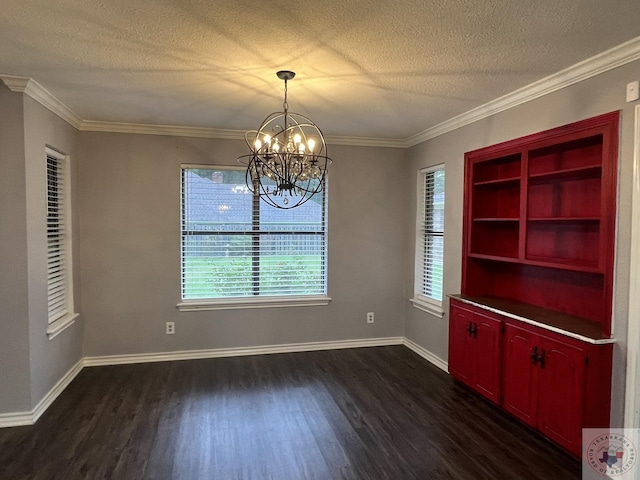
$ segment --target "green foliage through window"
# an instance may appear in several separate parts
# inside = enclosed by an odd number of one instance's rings
[[[245,171],[236,169],[183,168],[182,176],[182,299],[197,299],[237,298],[259,296],[306,295],[326,295],[326,244],[325,193],[295,209],[281,210],[268,206],[254,197],[245,185]]]

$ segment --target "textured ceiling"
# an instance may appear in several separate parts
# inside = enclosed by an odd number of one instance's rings
[[[408,137],[640,35],[640,8],[637,0],[431,0],[217,1],[195,0],[2,0],[0,11],[0,73],[32,77],[85,120],[205,127],[243,130],[255,128],[268,113],[281,109],[283,84],[274,74],[281,68],[298,72],[289,86],[289,109],[311,116],[328,135],[400,138]]]

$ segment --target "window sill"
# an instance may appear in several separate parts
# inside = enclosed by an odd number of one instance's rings
[[[329,304],[331,298],[323,296],[294,296],[290,297],[283,297],[261,298],[256,299],[252,298],[233,299],[223,300],[187,300],[177,304],[178,311],[195,311],[218,310],[241,309],[268,308],[293,307],[306,306],[324,306]]]
[[[51,340],[57,336],[69,327],[75,323],[75,319],[78,317],[79,313],[70,313],[60,318],[49,324],[46,332],[49,340]]]
[[[427,302],[419,298],[412,298],[410,300],[414,307],[420,310],[428,313],[437,317],[442,318],[444,317],[444,311],[441,305],[438,305]]]

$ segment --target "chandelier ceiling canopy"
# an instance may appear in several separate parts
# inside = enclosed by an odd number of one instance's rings
[[[270,114],[262,123],[257,130],[247,131],[244,136],[251,153],[239,157],[238,161],[247,166],[246,177],[247,186],[252,193],[257,193],[261,199],[275,208],[286,209],[294,208],[306,202],[312,197],[324,190],[327,166],[333,161],[327,156],[327,148],[324,137],[319,127],[308,117],[288,110],[287,93],[288,81],[294,79],[295,73],[291,71],[280,71],[276,74],[284,83],[284,94],[283,111]]]

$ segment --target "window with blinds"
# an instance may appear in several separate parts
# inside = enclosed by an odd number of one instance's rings
[[[420,170],[418,184],[418,215],[416,229],[417,235],[415,261],[415,285],[414,300],[425,302],[441,308],[443,293],[443,263],[444,229],[445,177],[444,165]]]
[[[182,167],[181,216],[181,252],[182,300],[192,300],[298,296],[326,296],[326,190],[301,206],[288,210],[272,208],[250,192],[245,183],[245,169],[201,167]]]
[[[71,313],[70,262],[70,237],[69,232],[70,218],[67,199],[68,191],[67,185],[68,175],[66,157],[47,148],[46,157],[47,195],[47,215],[46,219],[47,237],[47,268],[48,290],[48,322],[51,324]]]

